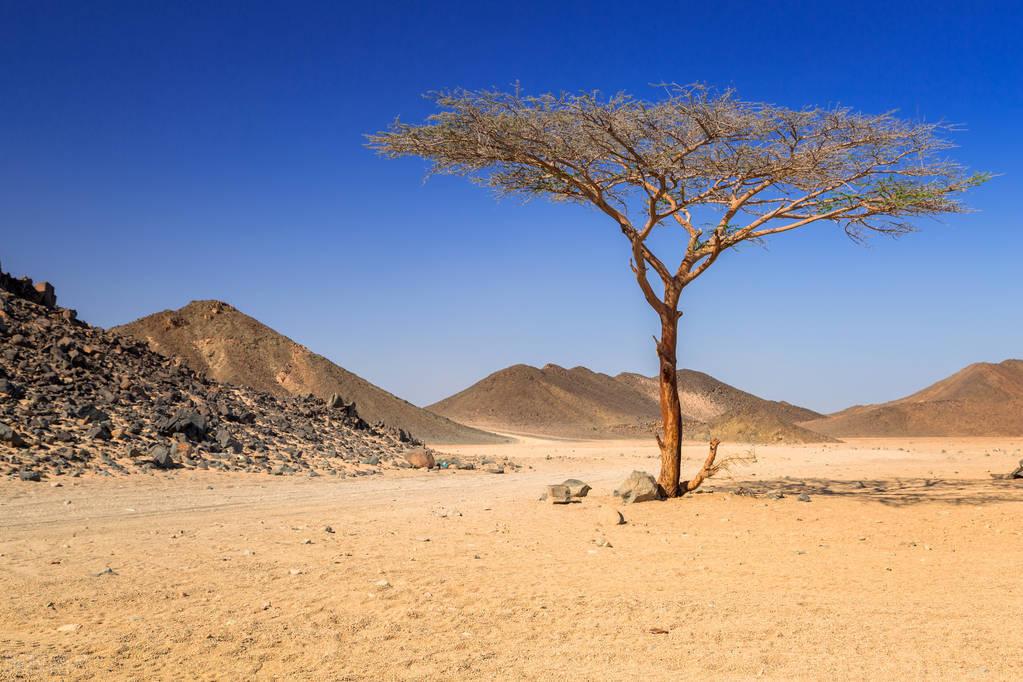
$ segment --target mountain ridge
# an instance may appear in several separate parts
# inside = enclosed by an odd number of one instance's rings
[[[818,419],[799,422],[805,428],[837,437],[954,436],[1023,436],[1023,359],[1008,359],[998,363],[984,362],[974,363],[907,396],[883,403],[853,406]]]
[[[612,376],[578,366],[569,369],[550,363],[540,368],[520,363],[494,372],[467,388],[427,407],[431,411],[483,428],[514,433],[530,433],[566,437],[627,437],[648,436],[659,424],[659,388],[657,379],[627,372]],[[725,384],[704,373],[688,370],[679,370],[685,437],[702,439],[712,434],[732,440],[803,442],[830,441],[831,437],[806,430],[792,423],[796,419],[804,420],[824,416],[811,410],[775,401],[768,401]]]

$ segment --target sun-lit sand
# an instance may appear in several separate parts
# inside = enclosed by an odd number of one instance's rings
[[[1023,439],[915,439],[854,440],[838,445],[757,447],[757,463],[709,483],[708,492],[673,501],[619,507],[610,492],[634,468],[657,473],[654,445],[637,441],[574,442],[527,439],[511,445],[440,448],[450,452],[509,456],[526,466],[519,473],[409,472],[352,481],[194,472],[116,478],[62,479],[63,486],[3,481],[0,493],[0,679],[436,679],[615,679],[656,678],[1019,679],[1023,676],[1023,599],[1019,568],[1023,563],[1023,483],[991,479],[1023,458]],[[544,484],[581,477],[594,488],[581,504],[554,507],[536,500]],[[607,506],[622,509],[626,525],[608,525]],[[690,470],[706,447],[695,443],[685,449]],[[723,455],[747,452],[743,446],[727,445]],[[785,499],[766,499],[764,491],[785,491]],[[732,494],[741,487],[760,494],[755,497]]]

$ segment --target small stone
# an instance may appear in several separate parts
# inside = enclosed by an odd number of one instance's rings
[[[505,469],[503,466],[496,463],[490,463],[483,466],[483,471],[494,474],[505,474]]]
[[[619,510],[609,507],[603,507],[601,510],[600,522],[606,525],[622,525],[626,523],[623,515]]]
[[[335,533],[334,529],[330,526],[326,526],[323,531],[329,534],[333,534]]]
[[[77,632],[81,628],[81,624],[66,624],[59,626],[56,630],[59,632],[68,633]]]
[[[19,479],[23,481],[36,482],[41,482],[41,475],[38,471],[30,470],[26,470],[22,469],[24,470],[19,471]]]
[[[810,502],[811,500],[810,496],[808,494],[804,493],[800,493],[800,494],[797,498],[798,501],[803,502]]]
[[[388,589],[392,587],[388,580],[384,579],[380,579],[373,584],[378,588],[382,590],[384,589]]]

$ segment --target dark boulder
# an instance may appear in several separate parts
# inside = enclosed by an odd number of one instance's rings
[[[41,475],[38,471],[30,470],[26,470],[22,469],[24,470],[19,471],[19,479],[23,481],[36,482],[41,482]]]
[[[86,404],[78,407],[74,412],[74,416],[85,421],[87,423],[107,422],[110,418],[109,414],[98,408],[92,404]]]
[[[181,408],[173,415],[161,420],[157,425],[158,432],[162,435],[168,436],[180,433],[190,440],[196,442],[203,440],[209,429],[208,420],[195,410]]]
[[[3,443],[13,447],[25,447],[27,444],[25,440],[13,429],[9,426],[1,422],[0,423],[0,443]]]
[[[109,441],[112,437],[112,433],[107,423],[103,422],[104,423],[95,424],[86,431],[86,437],[90,439]]]
[[[18,386],[6,378],[0,377],[0,396],[5,396],[12,399],[16,399],[20,398],[24,395],[24,391]]]
[[[155,445],[150,451],[151,460],[154,465],[161,469],[171,469],[177,465],[171,456],[169,448],[162,445]]]

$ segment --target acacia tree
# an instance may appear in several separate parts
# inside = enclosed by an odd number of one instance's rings
[[[589,204],[607,216],[629,242],[632,271],[645,298],[660,319],[661,333],[655,344],[659,362],[661,467],[658,482],[666,496],[675,497],[695,489],[715,468],[716,441],[702,469],[688,481],[680,481],[682,425],[676,370],[680,296],[686,287],[711,267],[725,251],[745,243],[820,223],[838,224],[857,241],[872,232],[899,235],[913,230],[912,218],[965,211],[954,196],[987,179],[984,174],[967,175],[962,167],[940,156],[951,145],[939,136],[947,126],[902,120],[890,114],[866,115],[843,108],[797,110],[738,100],[731,91],[715,92],[701,86],[668,85],[662,99],[648,103],[624,94],[604,98],[598,93],[525,96],[519,92],[454,90],[430,95],[439,110],[416,126],[396,120],[388,130],[369,136],[369,146],[387,157],[416,156],[431,161],[431,173],[463,175],[502,194],[546,197]],[[649,237],[658,229],[681,230],[676,253],[670,261],[654,253]]]

